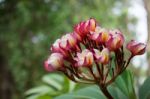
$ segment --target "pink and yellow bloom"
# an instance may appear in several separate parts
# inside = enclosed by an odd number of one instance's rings
[[[95,31],[96,26],[96,22],[95,19],[92,18],[86,21],[81,22],[74,27],[74,31],[79,34],[79,35],[83,37],[88,33],[91,31]]]
[[[96,41],[102,43],[106,43],[104,42],[108,41],[109,37],[109,33],[108,30],[104,29],[106,28],[102,28],[98,26],[97,26],[95,30],[95,32],[91,32],[91,38]]]
[[[109,50],[106,48],[105,48],[100,52],[99,50],[95,49],[94,50],[94,55],[95,57],[97,62],[100,63],[104,64],[108,64],[109,60]]]
[[[139,43],[133,40],[128,43],[126,47],[132,54],[129,58],[126,58],[125,56],[123,44],[125,40],[123,34],[118,30],[117,29],[113,30],[106,29],[99,26],[97,24],[95,20],[96,19],[89,19],[89,20],[81,22],[75,26],[73,32],[66,34],[59,39],[56,40],[52,46],[51,49],[52,54],[49,57],[45,62],[44,65],[45,69],[50,72],[56,71],[60,71],[64,73],[69,79],[75,82],[99,84],[98,86],[103,89],[104,87],[105,89],[101,91],[106,95],[108,95],[107,99],[113,99],[109,93],[106,94],[107,88],[107,86],[111,84],[116,78],[118,76],[126,69],[134,55],[140,55],[144,53],[146,49],[146,45],[142,43]],[[112,76],[108,76],[111,71]],[[112,66],[112,62],[113,64],[114,62],[113,67]],[[96,66],[92,65],[95,64]],[[114,59],[111,58],[113,57]]]
[[[61,41],[61,39],[57,39],[52,46],[50,50],[53,52],[60,52],[61,48],[60,48],[59,44]]]
[[[69,50],[74,47],[75,47],[77,41],[75,37],[74,38],[73,34],[67,34],[65,35],[61,38],[60,47],[64,49]]]
[[[52,53],[49,57],[45,62],[44,65],[46,70],[50,72],[55,71],[62,67],[63,65],[63,55],[59,53]]]
[[[93,53],[87,49],[84,49],[81,53],[77,53],[77,57],[75,57],[75,61],[77,62],[76,65],[78,67],[87,66],[91,66],[92,65],[94,60],[93,57]]]
[[[107,42],[106,43],[107,48],[111,51],[114,51],[118,49],[122,46],[123,46],[124,41],[124,37],[122,33],[118,30],[112,30],[114,31],[110,31],[109,38]]]
[[[138,55],[140,55],[144,54],[146,49],[146,45],[143,43],[136,42],[135,40],[131,40],[127,45],[128,46],[126,46],[129,51],[131,52],[133,56]]]
[[[64,56],[66,56],[64,57],[68,56],[68,52],[67,52],[63,49],[60,47],[60,43],[63,41],[61,39],[57,39],[52,46],[50,50],[54,53],[60,53]]]
[[[77,33],[75,31],[72,33],[73,37],[78,41],[76,42],[81,42],[82,41],[82,37]]]

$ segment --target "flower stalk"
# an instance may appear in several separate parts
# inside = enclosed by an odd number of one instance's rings
[[[126,48],[131,52],[131,56],[126,60],[124,56],[124,48],[125,50],[124,44],[125,40],[123,35],[122,32],[117,29],[112,30],[103,28],[97,24],[96,20],[92,18],[88,20],[81,22],[74,27],[74,31],[63,36],[60,39],[56,40],[50,49],[52,53],[49,57],[45,62],[45,69],[50,72],[52,72],[59,71],[63,73],[71,80],[77,83],[95,84],[98,85],[101,90],[105,96],[109,99],[113,99],[113,98],[107,89],[108,85],[109,85],[114,82],[115,79],[126,69],[130,62],[133,57],[137,55],[141,55],[145,52],[146,46],[145,44],[136,42],[137,41],[132,40],[127,44]],[[115,66],[112,66],[113,62]]]

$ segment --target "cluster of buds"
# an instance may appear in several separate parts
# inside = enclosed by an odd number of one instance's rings
[[[131,54],[128,59],[125,59],[124,52],[124,45],[125,39],[122,33],[122,32],[117,29],[112,30],[103,28],[99,25],[98,24],[95,19],[92,18],[88,20],[81,22],[74,27],[74,31],[63,36],[59,39],[56,40],[50,49],[52,53],[49,57],[45,62],[45,69],[50,72],[59,71],[63,73],[70,79],[75,82],[88,83],[93,83],[99,85],[101,89],[103,89],[113,82],[117,76],[121,74],[127,67],[131,59],[136,55],[140,55],[144,53],[146,48],[146,44],[135,42],[137,41],[132,40],[128,43],[126,47],[131,53]],[[112,63],[114,63],[115,66],[112,66]]]

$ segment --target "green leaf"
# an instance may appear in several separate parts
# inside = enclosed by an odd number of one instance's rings
[[[89,87],[83,88],[74,92],[62,95],[59,96],[54,98],[55,99],[107,99],[103,94],[99,88],[97,87],[99,86],[94,85]],[[107,89],[109,89],[109,91],[114,98],[115,99],[128,99],[117,87],[111,86]]]
[[[48,95],[43,95],[37,98],[38,99],[53,99]]]
[[[89,87],[84,88],[72,93],[70,93],[63,95],[59,96],[53,99],[107,99],[105,97],[98,88],[97,86],[91,86]]]
[[[55,73],[53,74],[46,75],[42,78],[43,82],[44,82],[57,89],[57,90],[61,90],[63,88],[62,84],[64,81],[64,77],[58,74]]]
[[[51,92],[55,91],[54,90],[48,86],[44,85],[42,86],[36,87],[29,90],[25,93],[26,95],[35,94],[40,94],[38,93],[42,94],[41,93],[43,94]]]
[[[110,93],[111,93],[114,98],[115,99],[129,99],[127,97],[118,87],[114,86],[109,86],[108,89]]]
[[[150,99],[150,77],[149,77],[144,81],[143,85],[139,88],[139,99]]]
[[[115,81],[116,86],[126,95],[128,95],[128,90],[125,82],[122,76],[120,74],[120,77],[119,75]]]
[[[136,99],[136,97],[134,87],[133,77],[132,73],[128,70],[126,70],[118,77],[117,78],[115,81],[116,86],[130,99]]]

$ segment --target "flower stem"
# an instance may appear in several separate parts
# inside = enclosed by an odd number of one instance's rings
[[[98,85],[100,89],[107,98],[108,99],[114,99],[111,95],[107,89],[107,87],[99,85]]]

